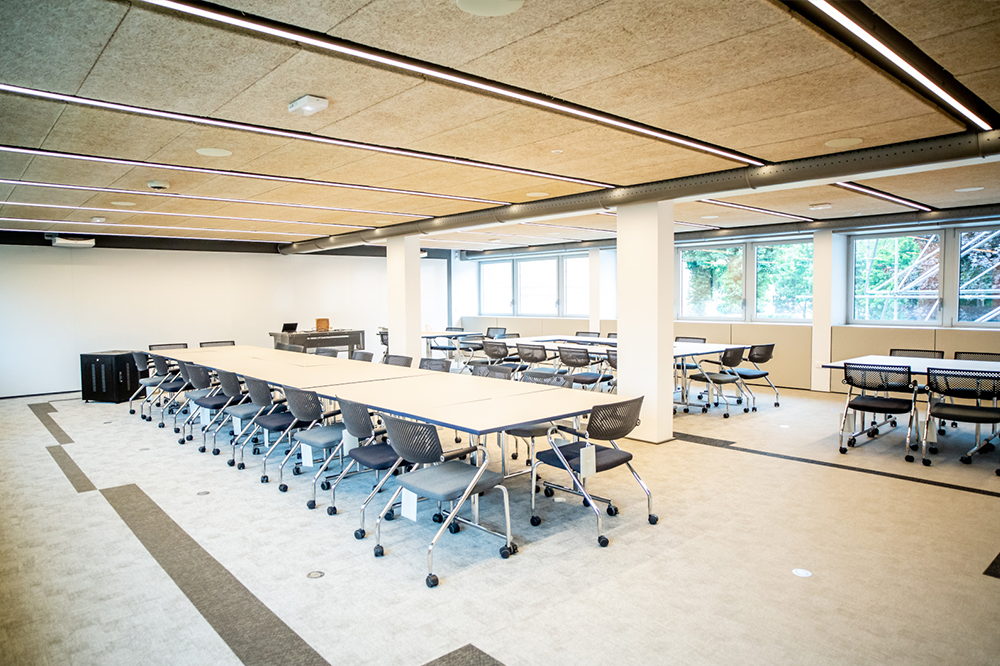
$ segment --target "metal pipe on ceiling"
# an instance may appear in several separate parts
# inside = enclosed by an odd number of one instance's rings
[[[625,205],[665,200],[692,201],[708,197],[736,196],[757,192],[829,184],[844,180],[877,178],[978,163],[985,159],[1000,159],[1000,129],[987,132],[969,132],[799,159],[758,167],[746,167],[605,190],[594,191],[399,224],[289,244],[280,248],[282,254],[306,253],[375,242],[398,236],[451,232],[483,226],[491,226],[612,209]]]

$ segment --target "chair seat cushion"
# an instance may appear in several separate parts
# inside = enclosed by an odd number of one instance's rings
[[[283,431],[296,421],[293,415],[288,412],[282,412],[280,413],[267,414],[259,416],[254,419],[254,423],[264,429],[271,431]]]
[[[530,376],[536,376],[547,377],[556,374],[567,374],[567,369],[561,368],[557,370],[550,367],[537,367],[525,371],[523,375]]]
[[[613,375],[594,372],[586,372],[582,373],[577,373],[570,375],[574,383],[590,385],[592,384],[610,381],[614,378]]]
[[[438,501],[449,501],[461,497],[480,469],[469,464],[453,460],[435,466],[423,468],[401,475],[396,479],[399,485],[419,495]],[[473,489],[472,493],[480,493],[491,489],[503,481],[502,475],[486,469]]]
[[[185,395],[189,399],[193,401],[199,398],[205,397],[207,395],[211,392],[211,389],[196,389],[187,391]]]
[[[714,384],[718,385],[731,383],[735,383],[740,379],[737,375],[725,373],[715,373],[710,372],[706,373],[696,373],[688,376],[689,381],[704,382],[710,381]]]
[[[160,375],[155,375],[153,376],[139,379],[140,384],[147,387],[152,386],[156,386],[167,377]]]
[[[849,408],[853,410],[873,413],[894,414],[906,413],[910,411],[912,407],[912,401],[907,399],[870,396],[858,396],[850,401]]]
[[[693,363],[683,362],[677,362],[674,367],[679,370],[698,370],[699,366]]]
[[[614,468],[630,461],[633,457],[631,453],[612,448],[599,445],[595,445],[596,451],[596,471],[600,472]],[[581,440],[560,446],[559,449],[566,458],[572,469],[576,472],[580,472],[580,450],[587,444]],[[562,464],[554,450],[549,449],[536,453],[536,459],[548,465],[556,467],[563,468]]]
[[[991,407],[938,402],[931,407],[930,413],[932,417],[960,422],[973,423],[1000,423],[1000,408]]]
[[[160,389],[164,391],[164,392],[173,393],[184,390],[184,388],[190,386],[184,379],[179,379],[166,382],[160,385]]]
[[[225,412],[238,419],[243,420],[255,416],[260,409],[261,408],[251,403],[246,403],[244,404],[232,405],[226,408],[225,407]]]
[[[344,430],[344,423],[337,423],[319,427],[314,427],[308,430],[301,431],[296,435],[296,439],[302,443],[306,444],[315,448],[332,448],[338,444],[342,438]]]
[[[539,422],[541,423],[530,424],[506,430],[505,433],[515,437],[527,439],[546,436],[552,424],[548,422]]]
[[[529,364],[522,363],[515,357],[509,357],[499,364],[500,366],[513,368],[512,369],[514,373],[520,373],[530,368]]]
[[[766,371],[754,368],[736,368],[735,371],[742,379],[757,379],[767,377],[769,373]]]
[[[430,345],[430,349],[440,351],[457,351],[457,347],[453,345],[435,344]]]
[[[366,468],[378,470],[384,470],[392,467],[399,457],[389,444],[369,444],[371,445],[357,447],[350,451],[348,455]]]
[[[213,410],[220,409],[226,405],[230,401],[229,397],[223,394],[215,394],[217,395],[205,396],[194,399],[194,403],[204,408]]]

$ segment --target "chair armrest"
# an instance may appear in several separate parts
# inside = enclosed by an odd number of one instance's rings
[[[565,425],[558,425],[554,426],[560,431],[582,438],[586,438],[586,433],[575,429]]]
[[[324,420],[334,416],[337,416],[341,414],[341,409],[335,409],[323,413],[321,418]]]
[[[472,446],[464,448],[448,451],[443,453],[440,459],[441,462],[445,462],[462,456],[477,452],[480,447]]]

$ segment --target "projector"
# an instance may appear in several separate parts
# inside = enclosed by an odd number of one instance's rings
[[[72,239],[55,236],[51,238],[52,247],[69,248],[91,248],[95,246],[95,239]]]

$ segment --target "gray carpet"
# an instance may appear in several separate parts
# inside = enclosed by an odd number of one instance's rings
[[[468,644],[460,648],[428,663],[424,666],[503,666],[502,662],[500,662],[471,644]]]

